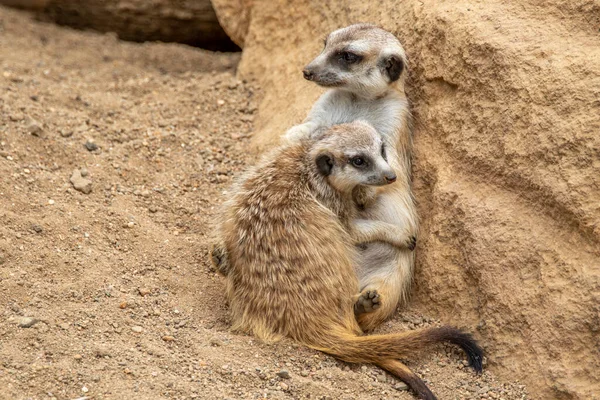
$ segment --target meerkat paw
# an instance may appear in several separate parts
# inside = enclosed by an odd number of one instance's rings
[[[354,307],[355,313],[356,315],[373,312],[378,309],[381,305],[381,297],[377,291],[378,290],[365,290],[359,295]]]
[[[310,137],[311,131],[310,126],[305,124],[302,124],[291,127],[284,135],[283,138],[284,143],[296,143],[302,140]]]
[[[219,245],[214,245],[211,252],[211,260],[213,264],[219,273],[224,276],[227,276],[229,271],[229,264],[227,256],[227,253],[225,249]]]
[[[416,247],[417,240],[416,236],[412,235],[411,237],[410,235],[407,241],[406,246],[409,250],[413,251]]]

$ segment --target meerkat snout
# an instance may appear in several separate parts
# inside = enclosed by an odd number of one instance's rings
[[[311,69],[305,68],[303,71],[304,78],[307,80],[312,81],[314,76],[314,75]]]

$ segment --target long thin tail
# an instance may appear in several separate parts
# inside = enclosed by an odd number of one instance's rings
[[[332,338],[324,343],[325,347],[317,346],[311,346],[349,362],[378,364],[382,360],[407,358],[422,352],[427,347],[436,343],[441,343],[445,342],[457,345],[466,353],[470,366],[479,374],[482,370],[483,351],[471,335],[453,327],[443,327],[429,328],[394,334],[357,336],[349,332],[335,332]]]
[[[395,360],[385,360],[378,363],[377,365],[382,368],[401,379],[417,396],[418,398],[426,400],[437,400],[437,398],[426,385],[424,381],[405,365],[399,361]]]
[[[419,398],[427,400],[436,400],[435,396],[418,376],[397,359],[406,358],[422,352],[424,348],[436,343],[448,342],[457,345],[466,353],[470,366],[478,373],[482,372],[483,351],[471,335],[453,327],[439,327],[410,331],[396,334],[357,336],[353,333],[346,331],[331,332],[318,346],[312,345],[310,347],[326,352],[348,362],[359,363],[371,363],[377,365],[398,377],[403,381],[416,393]]]

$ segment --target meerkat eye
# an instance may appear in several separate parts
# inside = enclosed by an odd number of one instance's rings
[[[359,156],[354,156],[356,157],[352,157],[350,161],[351,163],[354,167],[361,168],[365,167],[367,163],[365,159]]]
[[[344,51],[340,53],[340,58],[345,62],[349,64],[352,64],[357,62],[362,58],[356,54],[346,51]]]

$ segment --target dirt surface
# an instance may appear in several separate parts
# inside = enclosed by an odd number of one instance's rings
[[[211,220],[234,176],[255,159],[248,149],[261,88],[237,80],[234,71],[239,55],[212,53],[178,45],[122,43],[112,36],[78,32],[33,21],[26,14],[0,8],[0,399],[260,399],[412,399],[403,384],[373,366],[345,364],[323,354],[285,342],[273,345],[262,344],[250,337],[230,334],[222,282],[211,268],[207,255],[207,238],[211,232]],[[517,382],[498,381],[488,371],[478,377],[465,367],[460,352],[450,347],[438,347],[421,359],[408,362],[442,399],[527,399],[526,388]],[[437,320],[407,310],[382,327],[381,331],[394,331],[438,324]]]
[[[212,0],[222,24],[237,42],[245,43],[238,77],[257,80],[263,94],[257,113],[253,146],[260,149],[270,146],[288,125],[300,122],[322,91],[303,79],[300,69],[321,51],[323,39],[331,31],[356,22],[373,22],[394,33],[402,42],[409,58],[407,92],[415,119],[414,190],[421,222],[412,308],[475,331],[488,350],[490,368],[500,376],[525,380],[533,395],[540,398],[600,399],[600,206],[600,3],[594,0],[456,1],[419,0],[367,2],[363,0],[300,0],[291,2]]]

